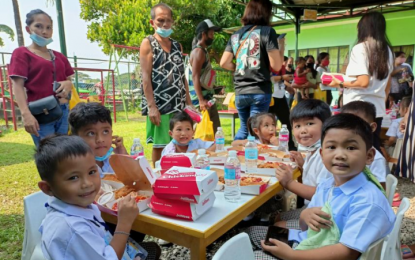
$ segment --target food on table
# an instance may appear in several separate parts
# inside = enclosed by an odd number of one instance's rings
[[[206,149],[206,154],[209,155],[215,154],[214,153],[214,152],[207,150]],[[196,153],[194,154],[198,155],[198,150],[194,150],[192,151],[190,152],[192,153]]]
[[[114,193],[115,195],[115,199],[120,199],[118,198],[124,197],[129,194],[136,191],[137,190],[129,186],[125,186],[120,189],[115,191]]]
[[[136,203],[141,202],[139,201],[145,200],[149,198],[148,196],[140,195],[137,194],[137,192],[131,192],[130,195],[134,198]],[[118,203],[114,203],[111,209],[115,211],[119,210],[118,209]]]
[[[290,154],[274,152],[267,152],[266,154],[271,157],[280,158],[290,158]]]
[[[262,178],[258,177],[242,177],[240,183],[241,186],[258,185],[262,185],[266,183]]]
[[[111,174],[105,174],[103,178],[102,179],[104,180],[118,182],[122,182],[115,176],[117,175]]]
[[[264,162],[266,163],[262,163],[258,165],[258,168],[266,168],[270,169],[275,168],[273,169],[279,168],[281,164],[277,162]]]

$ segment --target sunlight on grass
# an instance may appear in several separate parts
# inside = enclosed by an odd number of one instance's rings
[[[23,198],[28,195],[38,191],[37,183],[40,179],[37,172],[33,159],[34,149],[33,141],[29,134],[25,132],[23,128],[19,128],[17,132],[6,130],[0,137],[0,178],[3,184],[0,193],[0,227],[0,259],[6,259],[15,260],[20,259],[23,240],[24,227],[23,204]],[[151,159],[151,154],[152,144],[146,145],[145,118],[134,114],[129,114],[129,122],[126,122],[122,113],[117,113],[117,122],[113,126],[114,134],[123,137],[125,146],[129,150],[133,142],[133,138],[139,137],[144,147],[146,158]],[[231,121],[221,119],[226,138],[226,144],[231,144]],[[239,120],[237,120],[234,125],[239,126]]]

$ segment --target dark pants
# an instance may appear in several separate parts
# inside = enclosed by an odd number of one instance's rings
[[[373,138],[373,144],[376,149],[381,153],[382,153],[381,149],[381,140],[380,135],[381,131],[381,127],[383,119],[381,116],[380,118],[376,118],[376,121],[377,127],[374,133]]]
[[[130,233],[130,238],[139,243],[143,241],[145,237],[145,234],[131,230]],[[116,225],[108,222],[105,222],[109,231],[113,236],[116,228]]]
[[[326,97],[327,103],[330,107],[333,99],[332,92],[331,90],[327,90],[326,93]]]
[[[297,101],[298,103],[302,101],[303,101],[302,97],[300,92],[297,92]],[[314,97],[314,93],[311,93],[308,95],[310,99],[313,99]]]
[[[217,130],[217,128],[221,126],[220,119],[217,108],[218,107],[214,104],[213,106],[208,109],[209,116],[211,121],[212,121],[213,125],[213,128],[215,134]]]
[[[274,106],[269,107],[269,112],[272,113],[278,117],[278,119],[281,123],[282,124],[286,124],[290,134],[289,143],[289,150],[295,150],[295,146],[292,137],[292,128],[289,120],[290,114],[290,110],[287,101],[285,97],[281,98],[279,98],[273,97],[274,101]]]

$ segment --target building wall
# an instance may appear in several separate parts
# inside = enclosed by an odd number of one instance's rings
[[[301,25],[301,31],[299,35],[298,45],[298,49],[303,49],[324,47],[341,46],[348,45],[351,49],[357,41],[357,24],[360,18],[359,16],[355,18],[351,18],[332,21],[320,22],[314,22]],[[409,10],[405,11],[402,11],[384,14],[387,21],[387,34],[392,46],[415,45],[415,10]],[[284,25],[275,27],[276,33],[287,33],[286,40],[286,55],[290,49],[291,50],[295,49],[295,25]]]

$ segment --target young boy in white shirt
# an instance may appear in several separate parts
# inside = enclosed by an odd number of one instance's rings
[[[262,239],[260,248],[268,252],[279,259],[292,260],[300,259],[305,260],[309,259],[330,260],[336,259],[355,260],[359,258],[362,253],[366,252],[372,243],[387,236],[393,228],[396,217],[388,202],[383,189],[374,176],[364,169],[374,158],[375,150],[373,146],[373,134],[371,128],[363,119],[351,114],[344,113],[334,116],[326,121],[323,127],[322,144],[320,151],[325,167],[331,172],[333,176],[320,183],[307,209],[302,212],[300,219],[302,230],[290,230],[289,240],[299,243],[294,250],[289,245],[274,239],[269,239],[270,245],[266,245]],[[254,259],[263,259],[264,251],[256,250]],[[253,241],[254,246],[258,247],[258,241]],[[268,259],[274,259],[267,255]]]
[[[72,134],[80,136],[90,147],[93,151],[100,176],[103,178],[104,174],[114,173],[114,171],[109,163],[109,159],[112,154],[128,154],[128,153],[123,143],[123,138],[115,135],[113,135],[112,124],[111,111],[100,103],[94,102],[85,103],[81,102],[76,105],[69,113],[68,120]]]
[[[385,143],[385,147],[390,155],[392,155],[397,139],[402,139],[404,134],[399,131],[399,125],[409,108],[411,101],[411,97],[404,97],[401,101],[399,105],[399,112],[400,118],[394,119],[391,124],[391,125],[385,135],[389,137],[389,138]]]
[[[371,103],[363,101],[353,101],[343,106],[340,111],[342,113],[348,113],[353,114],[361,118],[367,122],[370,126],[374,133],[377,127],[376,120],[376,110],[375,106]],[[378,180],[385,189],[386,186],[386,177],[390,172],[387,162],[383,155],[376,149],[374,160],[368,167],[374,176],[375,175]]]
[[[118,204],[118,223],[113,235],[109,232],[97,206],[93,204],[95,198],[101,187],[101,179],[95,161],[94,154],[89,146],[79,136],[51,136],[42,140],[35,155],[35,161],[41,180],[38,184],[39,188],[46,194],[50,196],[46,205],[47,209],[47,214],[39,230],[42,234],[42,251],[46,259],[74,260],[81,259],[107,260],[148,259],[159,259],[157,252],[151,255],[138,244],[129,239],[131,227],[138,214],[138,210],[135,200],[130,196],[123,197]],[[141,245],[155,252],[158,247],[155,243],[142,243]]]
[[[193,139],[194,132],[193,127],[193,121],[187,113],[183,112],[176,113],[170,120],[169,133],[173,140],[164,148],[162,152],[162,156],[173,153],[184,153],[189,152],[200,149],[205,149],[211,151],[215,151],[216,145],[211,141],[204,141],[200,139]]]

